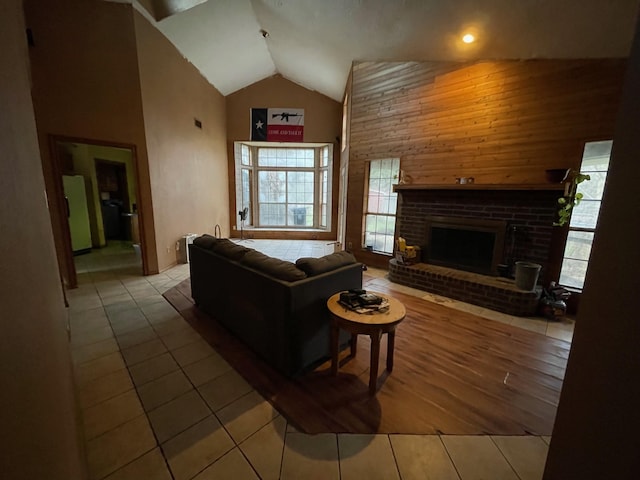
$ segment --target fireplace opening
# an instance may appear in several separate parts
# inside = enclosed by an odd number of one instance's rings
[[[506,221],[477,219],[458,217],[428,216],[426,220],[426,237],[425,262],[433,264],[488,275],[497,275],[497,265],[501,262],[504,250],[505,233],[507,225]]]

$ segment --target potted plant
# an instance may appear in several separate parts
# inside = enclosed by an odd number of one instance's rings
[[[569,222],[573,210],[581,201],[583,197],[582,193],[577,192],[577,188],[580,183],[590,180],[590,175],[571,169],[566,176],[567,180],[567,186],[565,189],[565,195],[557,199],[558,207],[558,220],[554,224],[554,226],[563,226]]]

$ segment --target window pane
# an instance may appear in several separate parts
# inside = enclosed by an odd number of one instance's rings
[[[582,289],[584,284],[588,262],[585,260],[576,260],[565,258],[563,262],[560,278],[560,285]]]
[[[250,184],[250,170],[242,168],[241,173],[241,183],[242,201],[240,207],[242,209],[246,207],[249,208],[248,214],[246,219],[246,223],[251,224],[251,207]]]
[[[286,217],[285,208],[286,208],[284,204],[280,204],[260,203],[259,208],[260,214],[259,216],[260,220],[260,224],[266,226],[285,226]]]
[[[241,147],[241,164],[244,165],[250,165],[250,158],[249,149],[248,145],[243,144]]]
[[[587,260],[589,259],[594,236],[593,232],[570,231],[568,235],[567,242],[565,248],[564,257],[581,260]]]
[[[365,229],[364,242],[365,246],[370,247],[375,251],[390,253],[393,251],[393,237],[395,225],[395,216],[373,215],[366,215],[365,220]]]
[[[577,228],[586,228],[595,229],[597,222],[601,202],[597,200],[582,200],[580,204],[574,207],[570,222],[570,227]]]
[[[585,173],[593,171],[608,171],[609,162],[613,141],[609,140],[610,141],[590,142],[586,143],[583,154],[583,158],[580,170]]]
[[[383,252],[393,252],[394,244],[394,239],[393,235],[385,235],[384,240],[384,247]]]
[[[313,226],[313,209],[312,205],[289,205],[289,210],[288,225],[299,226]]]
[[[320,165],[324,167],[328,165],[329,157],[329,148],[327,147],[323,147],[321,151],[321,158]]]
[[[585,199],[589,199],[602,200],[607,173],[606,171],[604,172],[589,172],[590,180],[584,181],[577,186],[577,192],[582,193]]]
[[[313,148],[278,148],[258,147],[258,165],[261,167],[277,167],[284,168],[288,167],[297,168],[314,168],[315,158],[314,160],[315,152]]]
[[[259,202],[285,202],[286,172],[264,171],[258,172],[259,186]]]
[[[258,166],[263,167],[276,167],[276,153],[275,149],[271,148],[258,148]]]
[[[390,195],[389,198],[389,206],[388,213],[394,215],[396,214],[397,210],[397,195]]]
[[[287,172],[288,203],[307,203],[313,206],[314,200],[314,172],[296,172]]]
[[[326,169],[324,169],[320,172],[321,178],[321,188],[320,203],[321,207],[320,214],[320,226],[325,227],[327,226],[327,199],[328,177],[328,173]]]
[[[396,206],[397,196],[394,194],[386,194],[380,196],[378,206],[377,212],[382,213],[394,215],[396,212]]]
[[[324,170],[320,172],[321,178],[321,186],[322,190],[321,197],[321,202],[323,203],[327,203],[327,199],[328,177],[327,172],[328,171]]]

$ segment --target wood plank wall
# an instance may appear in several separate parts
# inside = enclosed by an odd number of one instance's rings
[[[546,169],[579,167],[584,142],[612,138],[626,64],[626,59],[480,61],[471,63],[431,62],[374,63],[368,62],[354,64],[350,92],[349,179],[347,227],[347,244],[351,241],[357,252],[361,242],[365,162],[374,159],[399,157],[405,175],[412,184],[454,184],[456,176],[475,177],[475,184],[544,184]]]

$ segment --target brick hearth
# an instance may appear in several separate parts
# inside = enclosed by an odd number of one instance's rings
[[[392,259],[389,266],[389,280],[397,283],[480,306],[505,313],[518,316],[529,316],[535,314],[540,294],[540,289],[535,292],[529,292],[518,289],[512,279],[483,275],[439,266],[420,263],[413,265],[403,265]]]

